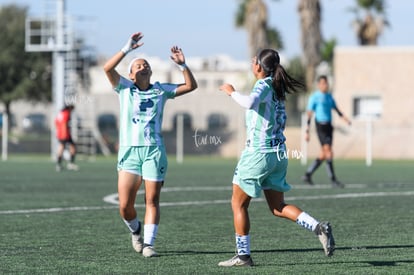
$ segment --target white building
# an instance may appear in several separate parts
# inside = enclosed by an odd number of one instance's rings
[[[232,83],[239,91],[249,91],[253,80],[250,71],[250,62],[237,62],[226,55],[203,58],[187,58],[186,63],[191,69],[198,83],[198,88],[194,92],[167,102],[164,112],[163,128],[168,152],[175,153],[175,124],[174,120],[178,114],[184,114],[187,127],[184,136],[185,143],[184,148],[184,153],[215,153],[227,156],[236,156],[243,145],[244,139],[244,111],[224,93],[219,91],[219,86],[225,82]],[[99,116],[106,115],[115,116],[117,121],[119,117],[119,103],[117,95],[113,90],[103,71],[104,60],[97,66],[90,68],[91,85],[87,91],[79,87],[76,95],[73,95],[66,99],[75,105],[75,113],[82,125],[99,136],[97,132],[97,123]],[[147,59],[151,66],[153,72],[151,81],[178,83],[183,83],[182,73],[172,61],[144,55],[138,56]],[[21,132],[23,118],[27,115],[33,113],[40,113],[46,115],[50,129],[53,129],[53,108],[48,104],[36,104],[20,101],[12,104],[12,110],[17,122],[16,132]],[[132,53],[120,63],[117,69],[120,74],[127,77],[127,69],[129,62],[136,57]]]

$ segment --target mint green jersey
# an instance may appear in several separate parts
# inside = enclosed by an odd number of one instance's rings
[[[119,83],[114,90],[119,94],[120,111],[119,134],[119,146],[158,146],[163,145],[163,140],[161,132],[163,115],[163,110],[167,99],[174,98],[176,93],[177,84],[162,84],[156,81],[147,91],[140,91],[138,87],[131,81],[121,76]]]
[[[247,141],[246,146],[249,151],[257,150],[262,153],[283,151],[285,139],[284,132],[286,121],[285,101],[278,100],[274,94],[271,77],[266,78],[257,80],[250,95],[254,95],[257,99],[251,108],[246,111]]]

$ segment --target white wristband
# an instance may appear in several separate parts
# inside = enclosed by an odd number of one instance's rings
[[[133,50],[132,45],[138,42],[135,41],[131,38],[130,38],[125,45],[121,50],[126,56],[130,51],[132,51]]]
[[[177,64],[178,68],[182,71],[186,70],[184,69],[187,68],[187,65],[184,63],[182,64]]]
[[[127,46],[125,46],[121,49],[121,53],[122,51],[126,56],[130,51],[131,50],[129,46],[125,45]]]

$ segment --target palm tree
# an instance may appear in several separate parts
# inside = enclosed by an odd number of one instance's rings
[[[378,37],[382,34],[384,27],[390,25],[385,16],[385,0],[355,0],[357,6],[350,9],[350,11],[355,13],[356,17],[353,23],[354,29],[357,36],[359,45],[377,45],[378,41]],[[361,10],[365,12],[364,18],[361,18],[359,14]]]
[[[320,26],[321,18],[321,6],[319,0],[299,0],[298,11],[300,15],[301,27],[301,42],[302,46],[305,70],[306,70],[306,87],[308,92],[312,89],[315,76],[316,72],[316,68],[322,60],[321,54],[321,50],[322,38]]]
[[[324,40],[322,45],[321,52],[322,61],[323,61],[327,62],[332,68],[332,65],[334,57],[334,50],[337,44],[337,42],[336,38],[332,38],[328,40]]]
[[[250,55],[252,57],[256,55],[259,49],[268,48],[275,48],[281,50],[283,46],[280,33],[277,29],[269,27],[267,22],[268,20],[267,8],[263,0],[240,0],[240,4],[236,16],[236,21],[235,23],[237,27],[245,28],[248,33],[248,39]]]

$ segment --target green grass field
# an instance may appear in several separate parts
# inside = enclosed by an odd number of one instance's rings
[[[326,177],[325,167],[320,168],[313,178],[317,185],[311,188],[299,182],[305,168],[295,161],[291,161],[288,176],[294,189],[286,194],[287,201],[296,204],[320,220],[330,220],[337,245],[334,257],[324,257],[322,247],[314,234],[289,221],[273,217],[262,200],[256,200],[250,205],[252,253],[256,266],[251,268],[222,268],[217,266],[218,262],[230,258],[234,252],[234,236],[230,203],[232,174],[237,160],[187,157],[183,164],[177,164],[171,157],[166,183],[161,197],[162,205],[161,222],[155,248],[161,257],[146,259],[132,250],[128,231],[118,214],[116,205],[103,201],[104,197],[116,193],[116,158],[99,158],[93,162],[79,160],[80,171],[55,173],[53,164],[48,157],[12,157],[9,161],[0,163],[0,274],[408,274],[414,271],[414,161],[375,161],[372,167],[367,168],[362,161],[336,161],[337,174],[346,185],[346,189],[332,189]],[[143,195],[139,193],[137,201],[139,218],[143,217]]]

